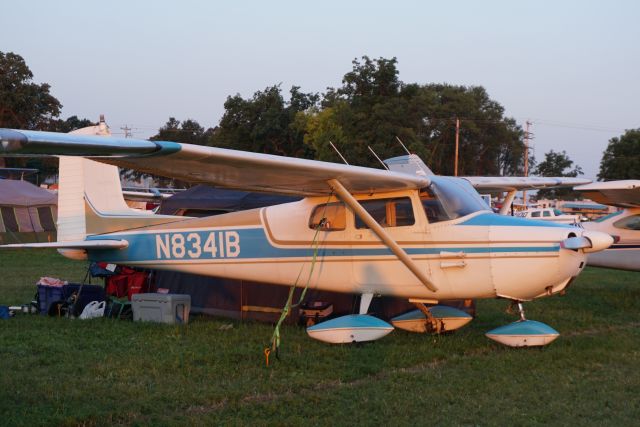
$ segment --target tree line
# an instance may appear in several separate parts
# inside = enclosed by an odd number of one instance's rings
[[[162,140],[337,162],[341,161],[328,142],[333,143],[350,163],[364,166],[381,167],[369,151],[369,145],[382,159],[405,153],[395,139],[401,139],[410,151],[420,156],[436,174],[453,175],[456,121],[460,120],[459,143],[459,175],[522,175],[524,167],[524,132],[514,119],[504,116],[504,107],[490,97],[482,86],[407,83],[400,80],[396,59],[364,57],[353,60],[351,70],[344,74],[340,88],[327,88],[324,93],[308,93],[293,85],[286,93],[278,83],[256,92],[247,99],[238,94],[228,97],[224,104],[224,113],[218,125],[206,129],[195,120],[181,120],[171,117],[151,139]],[[14,53],[0,53],[0,127],[32,129],[66,132],[94,124],[91,120],[75,117],[60,119],[62,105],[50,92],[50,84],[33,82],[33,75],[22,57]],[[638,178],[640,170],[640,128],[626,131],[624,135],[612,138],[603,156],[598,177],[602,180]],[[543,176],[577,176],[583,172],[565,153],[551,150],[536,167],[534,159],[530,159],[532,173]],[[42,160],[7,159],[7,163],[33,166]],[[55,166],[46,162],[40,166],[47,175]]]
[[[523,170],[524,133],[514,120],[504,116],[504,108],[497,102],[491,99],[484,88],[434,84],[403,83],[398,76],[397,59],[372,59],[366,57],[353,61],[352,70],[344,75],[341,88],[328,88],[323,94],[302,92],[299,86],[294,86],[285,94],[280,85],[274,85],[254,93],[252,97],[246,99],[238,94],[226,98],[224,114],[217,127],[205,129],[193,120],[179,121],[172,117],[152,139],[167,139],[235,149],[337,162],[342,161],[328,143],[333,143],[351,164],[374,167],[381,167],[368,150],[369,145],[382,159],[404,153],[395,138],[401,139],[409,149],[420,156],[438,174],[453,174],[455,119],[461,119],[459,173],[476,175],[521,174]]]

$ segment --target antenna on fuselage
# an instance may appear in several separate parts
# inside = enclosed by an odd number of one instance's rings
[[[380,158],[370,146],[368,146],[369,151],[374,155],[377,160],[381,163],[386,170],[390,170],[389,169],[387,166]]]
[[[343,161],[346,165],[350,165],[340,152],[334,144],[330,141],[329,142],[329,143],[331,146]]]
[[[411,153],[404,144],[398,136],[395,136],[396,139],[400,144],[408,155],[412,154]]]

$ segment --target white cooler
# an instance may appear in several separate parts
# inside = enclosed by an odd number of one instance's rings
[[[191,299],[190,295],[182,294],[139,293],[132,296],[133,321],[147,321],[174,324],[188,324],[191,303]]]

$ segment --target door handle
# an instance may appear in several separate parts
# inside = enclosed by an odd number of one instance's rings
[[[443,269],[448,268],[462,268],[466,266],[466,262],[462,260],[463,261],[444,261],[440,263],[440,267]]]

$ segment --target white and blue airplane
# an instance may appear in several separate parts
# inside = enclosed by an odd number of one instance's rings
[[[491,211],[470,182],[478,188],[491,188],[506,184],[520,188],[538,188],[550,185],[577,185],[589,182],[577,179],[503,178],[459,178],[435,176],[415,154],[387,160],[391,171],[178,143],[18,130],[0,129],[0,155],[7,156],[61,155],[57,243],[8,245],[4,247],[56,247],[64,256],[155,269],[166,269],[211,276],[266,282],[286,286],[307,284],[297,282],[298,276],[307,277],[313,289],[362,294],[359,314],[339,317],[308,328],[309,336],[332,343],[376,340],[389,333],[394,326],[366,314],[372,298],[378,294],[405,298],[416,305],[419,310],[392,320],[392,325],[413,331],[438,331],[456,329],[471,320],[466,313],[436,305],[441,301],[456,299],[503,298],[518,304],[521,320],[488,333],[489,338],[513,346],[547,345],[559,334],[546,324],[525,319],[521,303],[561,292],[582,272],[588,254],[607,249],[614,240],[606,233],[551,223],[499,215]],[[246,190],[271,192],[304,196],[301,201],[203,218],[190,218],[147,214],[128,208],[123,200],[117,166],[187,181]]]
[[[599,203],[622,208],[618,211],[594,221],[582,223],[583,227],[588,230],[604,232],[611,235],[614,239],[614,244],[604,251],[590,254],[587,261],[590,266],[619,269],[633,271],[640,271],[640,180],[619,180],[617,181],[599,182],[575,187],[574,190],[582,192],[586,197]]]

